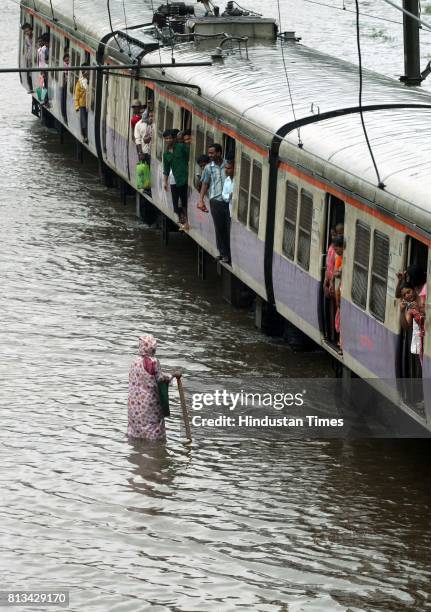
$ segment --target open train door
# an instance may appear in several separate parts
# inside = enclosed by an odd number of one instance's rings
[[[326,194],[326,219],[324,235],[323,251],[321,261],[321,281],[320,304],[320,317],[321,331],[325,341],[334,348],[338,350],[338,334],[335,327],[336,304],[333,296],[329,296],[325,290],[324,284],[326,272],[327,258],[328,250],[332,240],[331,232],[338,226],[344,226],[345,212],[345,203],[340,199],[330,194]]]
[[[422,370],[421,361],[419,355],[412,353],[412,328],[405,330],[401,328],[398,350],[397,374],[400,393],[405,403],[413,407],[417,406],[423,402],[423,387],[422,383],[418,384],[418,379],[422,380]],[[404,261],[404,271],[413,265],[419,266],[426,275],[428,267],[428,246],[408,235],[405,242]]]

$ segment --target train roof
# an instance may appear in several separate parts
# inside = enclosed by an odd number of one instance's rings
[[[365,120],[381,177],[386,186],[384,194],[376,188],[377,180],[364,137],[358,114],[349,114],[316,122],[301,128],[302,149],[299,153],[297,131],[291,131],[285,139],[279,152],[283,158],[300,160],[309,155],[308,164],[314,171],[327,179],[345,186],[369,201],[386,200],[392,212],[403,216],[429,233],[431,226],[431,206],[428,200],[430,189],[430,143],[428,123],[431,113],[431,95],[418,88],[409,88],[392,79],[364,69],[363,105],[430,105],[429,109],[382,110],[365,113]],[[358,106],[359,79],[357,66],[314,50],[296,42],[250,41],[248,57],[237,49],[226,53],[223,60],[208,67],[167,68],[162,78],[201,87],[200,103],[207,106],[208,111],[222,120],[234,121],[236,128],[268,147],[274,134],[284,125],[297,120],[315,120],[317,115]],[[76,34],[99,40],[111,31],[105,0],[75,0]],[[126,0],[127,32],[138,42],[148,43],[148,29],[141,26],[152,22],[152,4],[156,9],[160,2],[148,0]],[[216,42],[175,44],[174,55],[177,61],[194,62],[209,60]],[[72,23],[71,0],[52,0],[53,10],[59,25]],[[126,31],[122,2],[111,2],[112,29]],[[171,60],[171,47],[166,46],[142,57],[142,65]],[[22,3],[43,12],[48,17],[52,16],[48,0],[26,0]],[[146,70],[147,76],[160,77],[160,70]],[[286,74],[288,74],[293,103],[290,98]],[[190,96],[197,95],[190,90]]]
[[[428,196],[431,190],[430,156],[431,150],[431,97],[429,93],[418,88],[409,88],[394,80],[368,70],[364,70],[363,105],[391,106],[404,105],[413,107],[400,109],[395,108],[364,113],[365,121],[381,178],[385,186],[385,194],[377,188],[377,179],[363,133],[359,112],[314,122],[301,128],[302,151],[293,152],[294,147],[298,148],[298,135],[295,129],[286,136],[280,151],[281,157],[303,159],[306,154],[313,156],[312,170],[333,183],[339,170],[340,182],[368,201],[389,200],[391,211],[410,220],[429,234],[431,230],[431,205]],[[284,125],[299,120],[317,119],[325,113],[358,106],[359,82],[357,66],[306,47],[298,43],[278,41],[272,44],[262,43],[251,46],[248,59],[237,51],[225,57],[223,63],[215,63],[210,67],[190,67],[166,70],[165,77],[200,86],[203,100],[207,99],[214,114],[222,116],[223,111],[229,111],[237,117],[237,127],[246,133],[260,132],[260,141],[269,147],[274,134]],[[203,51],[191,44],[175,46],[176,61],[201,61],[210,57],[208,51]],[[292,107],[280,45],[284,44],[284,55],[293,101]],[[145,55],[142,63],[158,61],[159,53]],[[161,49],[162,61],[168,61],[170,50]],[[430,108],[415,109],[413,105],[424,105]]]
[[[103,37],[111,32],[111,27],[108,13],[106,0],[73,0],[52,0],[52,8],[49,0],[22,0],[22,4],[51,20],[53,15],[58,21],[59,26],[65,25],[76,32],[77,37],[88,38],[94,49]],[[127,32],[128,28],[134,28],[142,24],[151,23],[153,16],[152,3],[156,8],[160,2],[148,0],[125,0],[124,7],[122,2],[118,0],[110,0],[110,10],[113,30]],[[74,11],[71,10],[74,5]]]

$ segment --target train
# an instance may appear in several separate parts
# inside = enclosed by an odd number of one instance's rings
[[[98,159],[103,176],[112,173],[137,194],[141,208],[154,207],[170,222],[178,224],[169,194],[163,189],[163,130],[175,128],[192,130],[189,171],[189,234],[202,252],[214,257],[218,254],[212,217],[198,209],[195,160],[214,142],[222,144],[224,154],[235,158],[236,175],[231,224],[231,265],[224,272],[251,290],[262,307],[295,327],[329,353],[341,368],[342,375],[362,378],[428,433],[431,429],[431,337],[427,304],[421,376],[414,383],[421,396],[411,401],[406,381],[414,376],[396,295],[397,272],[417,263],[427,274],[428,296],[430,291],[431,189],[431,139],[428,135],[431,101],[429,93],[364,69],[362,101],[358,101],[359,79],[357,66],[302,45],[296,34],[280,32],[275,21],[240,9],[230,2],[223,12],[208,1],[191,4],[172,2],[155,8],[152,0],[114,3],[108,15],[106,1],[21,0],[21,24],[30,23],[33,30],[32,60],[36,63],[37,39],[44,33],[50,34],[50,66],[61,67],[63,54],[68,52],[71,65],[106,66],[90,73],[88,97],[88,143],[82,143],[79,120],[74,108],[73,93],[78,74],[71,71],[66,86],[61,72],[50,74],[48,84],[49,108],[42,108],[33,92],[33,111],[52,118]],[[340,311],[341,348],[328,338],[322,286],[331,227],[343,222],[345,243]],[[152,194],[138,192],[135,175],[137,156],[130,125],[132,100],[137,98],[154,107],[155,120],[151,154]],[[20,31],[20,68],[28,66],[24,34]],[[365,122],[379,175],[378,179],[363,132],[361,114]],[[36,75],[20,74],[23,87],[32,92]]]

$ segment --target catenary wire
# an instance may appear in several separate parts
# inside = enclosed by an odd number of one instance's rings
[[[350,9],[346,8],[344,1],[343,6],[339,7],[331,5],[315,0],[302,0],[305,2],[316,5],[325,7],[331,9],[355,14],[357,12]],[[397,21],[371,14],[362,12],[361,15],[369,17],[378,20],[399,25],[403,25],[402,22]]]
[[[362,103],[363,85],[363,80],[362,59],[360,39],[360,20],[359,1],[355,0],[356,12],[356,35],[358,55],[359,83],[359,105],[360,117],[365,139],[376,174],[379,188],[384,189],[385,186],[381,180],[380,174],[377,166],[368,135],[364,119]]]
[[[109,22],[111,31],[115,41],[116,41],[118,48],[120,51],[122,50],[117,38],[116,34],[115,34],[113,29],[111,13],[110,8],[110,0],[107,0],[107,7]]]
[[[429,30],[431,30],[431,24],[418,17],[409,11],[398,5],[390,0],[384,0],[382,1],[389,5],[407,15]]]
[[[122,0],[122,5],[124,17],[125,27],[126,31],[128,30],[127,17],[126,13],[125,0]],[[128,48],[129,50],[129,57],[133,56],[132,55],[130,41],[127,37]]]
[[[295,110],[291,88],[285,59],[284,48],[284,43],[282,39],[280,42],[282,60],[286,79],[288,87],[289,94],[292,110],[294,120],[296,123],[296,115]],[[277,0],[278,12],[280,31],[280,33],[282,28],[281,17],[280,0]],[[301,138],[300,128],[298,126],[297,130],[298,138],[298,144],[301,148],[303,145]]]

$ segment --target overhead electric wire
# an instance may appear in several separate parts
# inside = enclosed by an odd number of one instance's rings
[[[125,0],[122,0],[123,13],[124,15],[125,28],[126,32],[128,30],[127,19],[125,3]],[[130,41],[127,37],[127,41],[129,50],[129,57],[131,57],[132,56],[131,49]]]
[[[151,1],[151,7],[153,15],[153,18],[155,13],[154,7],[154,3],[153,0],[149,0]],[[161,54],[160,41],[158,47],[158,48],[160,63],[162,63],[161,58]],[[162,73],[164,74],[164,72],[162,69]]]
[[[77,30],[77,26],[75,14],[75,0],[72,0],[72,16],[74,25],[74,29]]]
[[[370,155],[376,174],[379,188],[384,189],[385,186],[382,181],[380,175],[372,149],[369,139],[364,119],[362,102],[363,86],[363,80],[362,59],[360,39],[360,19],[359,4],[358,0],[355,0],[356,10],[356,34],[358,55],[359,81],[359,112],[364,135]]]
[[[335,10],[355,14],[356,11],[346,8],[344,1],[343,3],[343,7],[339,7],[331,5],[315,0],[302,0],[305,2]],[[361,15],[369,17],[378,20],[399,25],[403,25],[403,23],[398,21],[372,14],[362,12]]]
[[[389,5],[407,15],[429,30],[431,31],[431,24],[418,17],[409,11],[403,8],[402,6],[398,5],[390,0],[383,0],[385,3]]]
[[[107,8],[109,21],[111,32],[117,45],[119,50],[122,51],[122,49],[118,41],[115,33],[113,29],[111,14],[110,7],[110,0],[107,0]]]
[[[282,59],[284,70],[285,75],[287,83],[294,121],[296,122],[296,115],[295,110],[291,88],[286,63],[284,52],[284,44],[282,39],[280,42]],[[297,129],[298,139],[298,145],[301,149],[303,145],[301,138],[301,134],[299,126]],[[280,0],[277,0],[280,31],[281,34],[281,17]]]

